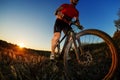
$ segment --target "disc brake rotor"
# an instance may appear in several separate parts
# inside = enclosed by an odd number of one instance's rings
[[[89,66],[93,61],[93,60],[92,56],[89,51],[85,52],[80,56],[80,63],[78,63],[84,66]]]

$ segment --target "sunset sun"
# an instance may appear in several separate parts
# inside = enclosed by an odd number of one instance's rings
[[[25,44],[21,42],[21,43],[18,44],[20,48],[26,47],[25,46]]]

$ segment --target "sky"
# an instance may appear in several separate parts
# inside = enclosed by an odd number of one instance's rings
[[[33,49],[42,50],[50,50],[51,48],[51,39],[53,36],[53,31],[54,23],[56,18],[54,14],[55,11],[61,4],[66,3],[70,3],[69,0],[0,0],[0,39],[3,40],[4,40],[10,43],[17,44],[24,43],[25,47]],[[93,28],[101,30],[105,32],[111,36],[111,38],[116,30],[116,28],[114,25],[114,20],[116,20],[118,19],[118,15],[117,14],[119,10],[120,6],[120,0],[80,0],[77,6],[76,7],[81,15],[79,17],[81,25],[82,25],[86,28],[85,29]]]

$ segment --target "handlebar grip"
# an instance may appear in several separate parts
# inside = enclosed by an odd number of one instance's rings
[[[81,30],[83,30],[85,28],[81,25],[79,25],[75,23],[77,22],[73,21],[72,20],[71,25],[75,25],[76,26]]]
[[[77,27],[81,30],[83,30],[85,28],[81,25],[80,25]]]

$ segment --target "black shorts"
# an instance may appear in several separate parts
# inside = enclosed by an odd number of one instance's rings
[[[66,35],[66,32],[72,29],[69,24],[63,21],[64,20],[56,19],[56,21],[54,27],[54,34],[56,32],[60,32],[60,34],[62,30]]]

